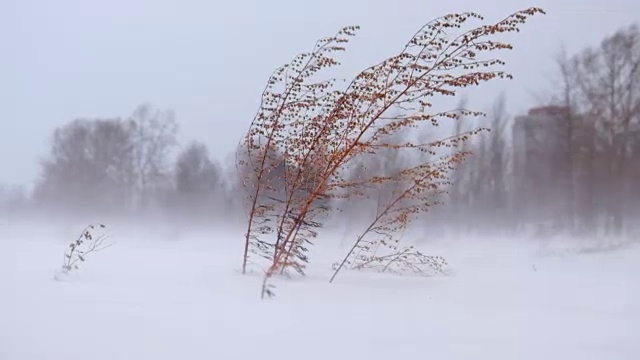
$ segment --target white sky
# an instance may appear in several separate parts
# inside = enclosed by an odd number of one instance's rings
[[[38,175],[38,159],[47,154],[49,137],[54,128],[78,117],[127,117],[141,102],[150,102],[157,108],[174,108],[181,127],[180,139],[183,144],[192,139],[204,141],[221,160],[234,149],[255,113],[261,92],[272,70],[300,52],[310,50],[317,38],[333,34],[344,25],[362,25],[360,33],[351,44],[343,63],[348,71],[363,68],[397,52],[419,27],[433,18],[450,12],[477,11],[486,16],[486,20],[497,21],[512,12],[530,6],[542,6],[549,14],[535,17],[513,40],[516,49],[504,56],[516,80],[495,83],[470,99],[482,107],[491,102],[501,90],[505,90],[511,114],[525,111],[537,101],[533,95],[546,92],[553,69],[553,57],[562,44],[571,52],[599,42],[603,37],[621,27],[640,21],[640,0],[548,0],[544,1],[488,0],[427,1],[423,0],[327,0],[317,1],[251,0],[220,1],[170,0],[0,0],[0,183],[23,183],[30,186]]]

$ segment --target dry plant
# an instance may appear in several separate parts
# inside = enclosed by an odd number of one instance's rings
[[[316,138],[324,139],[330,124],[323,125],[322,121],[344,94],[333,89],[335,79],[314,82],[310,79],[321,70],[339,64],[330,54],[346,50],[343,46],[358,28],[346,27],[333,37],[323,39],[317,42],[312,52],[297,55],[291,63],[278,68],[271,76],[263,93],[260,108],[238,150],[237,163],[247,194],[248,219],[242,268],[244,274],[251,254],[271,260],[280,269],[290,266],[301,272],[306,261],[304,244],[317,234],[313,229],[319,224],[298,217],[297,209],[301,207],[316,184],[322,170],[322,148]],[[284,257],[288,259],[295,255],[300,261],[281,264]],[[311,201],[317,203],[323,195],[316,190]],[[276,236],[274,241],[265,240],[264,236],[270,234]],[[295,242],[290,241],[293,233],[297,234]],[[312,211],[306,209],[305,218]],[[327,209],[321,205],[318,210]]]
[[[455,151],[456,145],[480,130],[425,144],[417,144],[407,141],[385,142],[398,132],[425,124],[437,127],[442,119],[455,120],[462,114],[480,117],[484,113],[457,109],[449,111],[429,112],[434,100],[441,96],[455,96],[458,90],[499,78],[512,78],[509,73],[493,69],[505,63],[490,55],[493,51],[512,48],[510,44],[492,40],[495,35],[514,31],[531,16],[544,11],[538,8],[530,8],[511,15],[498,23],[481,26],[456,34],[457,30],[470,20],[483,20],[477,13],[450,14],[429,22],[412,37],[400,53],[362,71],[342,90],[338,89],[336,79],[317,80],[318,72],[339,64],[332,56],[336,52],[345,50],[345,45],[359,27],[345,27],[334,36],[319,41],[311,52],[299,55],[272,75],[262,96],[261,106],[238,150],[238,168],[247,191],[248,222],[243,260],[243,273],[252,253],[270,260],[263,281],[262,296],[273,296],[273,288],[268,279],[290,267],[302,273],[308,261],[309,246],[323,224],[322,219],[331,209],[332,200],[366,196],[365,188],[373,184],[398,183],[398,191],[356,242],[356,250],[368,234],[379,230],[390,236],[407,226],[416,214],[435,204],[426,200],[443,189],[447,182],[446,173],[458,164],[465,155]],[[435,164],[425,161],[420,165],[407,168],[390,177],[373,175],[355,181],[348,178],[350,164],[362,156],[374,156],[383,150],[401,150],[416,151],[426,158],[442,156]],[[353,248],[346,259],[353,255]]]
[[[390,254],[379,256],[374,256],[367,258],[361,258],[359,263],[352,266],[351,269],[376,269],[381,272],[387,272],[399,275],[413,274],[421,276],[430,276],[445,273],[447,264],[446,260],[440,256],[436,256],[426,255],[416,249],[412,246],[409,246]]]
[[[105,242],[109,236],[105,233],[97,233],[93,230],[100,229],[104,229],[107,227],[102,224],[91,224],[84,228],[84,229],[75,241],[71,242],[67,251],[65,252],[63,262],[61,273],[65,275],[69,274],[73,269],[78,270],[78,262],[84,262],[89,254],[100,251],[114,244]],[[58,279],[57,274],[54,278]]]
[[[470,153],[461,151],[440,158],[436,161],[409,168],[391,176],[371,179],[376,183],[393,183],[393,189],[386,199],[379,197],[376,215],[368,226],[358,237],[341,262],[334,264],[334,272],[330,280],[332,283],[343,268],[356,269],[376,268],[383,272],[390,271],[399,274],[406,273],[421,274],[427,276],[444,272],[445,261],[442,257],[424,255],[412,246],[399,248],[401,238],[397,235],[403,233],[411,221],[434,206],[442,203],[439,199],[451,184],[448,178],[448,172],[455,169]],[[389,253],[382,255],[377,255],[382,246]],[[454,141],[466,141],[468,137],[464,136]],[[485,129],[479,129],[468,135],[474,135]]]

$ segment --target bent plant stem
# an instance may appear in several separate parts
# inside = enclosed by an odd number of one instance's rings
[[[314,200],[319,196],[321,191],[329,179],[344,163],[349,157],[357,146],[362,146],[361,140],[367,132],[385,112],[416,84],[420,80],[429,74],[429,70],[417,78],[411,81],[388,102],[378,109],[372,117],[365,122],[363,127],[358,132],[355,138],[346,148],[337,155],[335,160],[328,170],[322,177],[310,195],[306,200],[299,216],[295,219],[294,228],[298,227],[302,219],[309,210]],[[392,208],[396,204],[418,185],[422,181],[417,181],[414,185],[404,191],[390,206],[377,216],[373,223],[368,227],[366,232],[361,235],[358,239],[338,268],[331,277],[330,282],[333,281],[348,259],[364,236],[374,228],[378,221],[384,217]],[[265,280],[263,283],[263,297],[266,290],[267,279],[271,277],[276,270],[277,266],[280,261],[279,255],[265,274]],[[283,244],[288,244],[294,235],[293,229],[288,232]],[[435,172],[435,170],[428,173],[422,180]]]
[[[87,250],[83,252],[84,253],[82,255],[85,259],[87,255],[93,252],[96,252],[101,251],[109,247],[113,246],[113,244],[108,244],[101,247],[99,245],[108,237],[106,236],[101,236],[97,242],[90,246]],[[71,267],[77,263],[79,259],[78,258],[69,264],[69,267]],[[85,260],[80,260],[83,261]]]
[[[324,49],[333,42],[328,42],[320,46],[317,42],[306,62],[287,86],[285,86],[285,91],[280,104],[271,117],[277,120],[268,126],[270,129],[266,147],[267,151],[276,134],[276,132],[280,130],[280,126],[283,121],[281,118],[286,106],[288,105],[287,101],[292,94],[296,89],[295,84],[299,83],[303,75],[314,63],[317,59],[317,54],[321,53]],[[245,274],[249,248],[250,244],[250,234],[257,204],[258,198],[260,194],[260,186],[262,182],[264,174],[264,168],[267,154],[265,150],[265,153],[261,160],[258,181],[258,185],[253,198],[245,242],[245,246],[243,256],[243,260],[242,273]],[[280,247],[282,223],[279,228],[274,248],[274,253],[273,262],[275,263],[278,258],[277,252]],[[271,81],[269,81],[266,88],[263,93],[263,101],[264,96],[271,85]],[[287,78],[289,67],[286,68],[285,78]],[[269,80],[273,79],[278,70],[276,70]],[[252,127],[257,123],[254,121]],[[287,201],[287,208],[290,204]],[[284,66],[292,65],[290,64]]]
[[[329,284],[333,282],[337,275],[344,266],[353,252],[357,249],[359,245],[364,238],[373,228],[376,224],[379,219],[377,217],[368,227],[363,233],[361,233],[347,254],[343,259],[338,267],[334,272],[329,281]]]
[[[378,257],[374,257],[356,266],[355,265],[355,269],[360,269],[364,268],[368,265],[374,262],[390,258],[394,257],[398,254],[393,254],[389,255],[386,255]]]
[[[342,260],[340,264],[333,274],[329,281],[329,284],[333,282],[352,254],[358,247],[367,234],[368,234],[375,228],[379,221],[383,219],[394,207],[424,181],[432,175],[446,166],[447,162],[446,164],[426,173],[421,178],[416,180],[413,185],[407,188],[390,203],[385,207],[383,211],[378,213],[378,214],[370,224],[359,236],[344,258]]]
[[[394,255],[393,258],[385,265],[381,271],[381,272],[385,272],[389,267],[390,265],[396,261],[401,257],[409,252],[409,249],[407,248]]]
[[[285,274],[284,273],[286,266],[285,266],[289,259],[292,251],[295,246],[295,240],[302,225],[301,221],[297,226],[293,237],[293,241],[290,243],[285,256],[284,263],[281,269],[281,274]]]
[[[294,230],[288,231],[283,244],[286,246],[292,239],[295,229],[300,225],[301,219],[305,216],[314,200],[319,196],[326,183],[329,179],[345,161],[352,152],[356,146],[360,145],[360,140],[373,125],[380,116],[386,111],[412,87],[408,86],[401,91],[388,103],[378,110],[374,116],[366,122],[364,127],[360,130],[356,137],[347,148],[338,155],[336,160],[331,166],[321,179],[305,202],[298,217],[294,220]],[[263,284],[262,298],[265,294],[267,281],[277,269],[281,254],[278,254],[273,263],[265,275],[265,279]],[[417,80],[410,84],[413,85]]]
[[[91,224],[85,227],[77,239],[71,243],[69,252],[65,252],[63,256],[62,274],[68,274],[71,270],[78,268],[77,263],[79,261],[85,261],[89,254],[103,250],[113,245],[112,243],[104,245],[104,241],[109,237],[108,234],[103,234],[96,237],[90,232],[90,229],[95,229],[95,227],[105,228],[104,224]],[[81,245],[86,242],[90,242],[86,250],[81,250]],[[57,274],[53,277],[57,280]]]
[[[63,272],[66,273],[71,270],[71,266],[73,265],[71,262],[71,258],[73,257],[74,253],[78,247],[78,246],[74,244],[79,244],[82,240],[86,233],[92,226],[91,224],[85,227],[81,232],[77,239],[72,243],[71,249],[67,255],[67,253],[63,254]]]
[[[265,168],[265,164],[267,159],[270,146],[277,129],[275,125],[270,131],[264,151],[261,155],[258,175],[256,181],[256,189],[252,195],[252,202],[248,222],[243,255],[242,274],[246,274],[246,267],[248,259],[248,254],[250,243],[251,231],[258,204],[258,200],[263,186],[264,177],[266,169]]]

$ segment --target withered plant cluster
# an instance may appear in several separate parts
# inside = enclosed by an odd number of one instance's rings
[[[499,78],[512,78],[509,73],[495,69],[505,63],[492,55],[496,50],[511,49],[511,44],[494,40],[498,34],[519,31],[519,26],[543,9],[531,8],[515,13],[494,24],[482,25],[466,31],[461,30],[469,21],[484,19],[477,13],[450,14],[431,21],[416,32],[400,53],[363,70],[344,86],[340,79],[324,78],[322,72],[339,65],[334,55],[343,51],[360,27],[345,27],[333,36],[319,40],[311,52],[300,54],[272,74],[262,95],[260,108],[238,148],[237,165],[245,190],[248,218],[242,268],[244,274],[249,263],[261,258],[267,260],[261,296],[273,296],[273,286],[269,280],[276,274],[287,274],[291,269],[304,275],[311,247],[328,216],[337,200],[350,200],[366,197],[368,188],[383,186],[390,189],[384,199],[379,199],[378,212],[356,239],[350,250],[336,265],[332,281],[343,268],[377,267],[386,271],[409,271],[426,274],[430,270],[441,270],[443,259],[423,255],[412,248],[400,248],[398,236],[415,217],[439,203],[439,195],[445,193],[449,183],[448,174],[470,154],[460,150],[459,144],[485,129],[480,128],[428,143],[417,143],[394,136],[402,131],[426,125],[437,127],[442,120],[455,120],[461,116],[483,116],[482,112],[459,109],[448,111],[430,111],[433,101],[443,96],[455,96],[457,91]],[[400,150],[414,152],[421,161],[391,174],[367,174],[355,178],[350,176],[353,165],[361,158]],[[381,246],[394,250],[384,255],[377,255]]]
[[[68,275],[71,271],[79,269],[78,264],[85,261],[90,254],[103,250],[113,245],[113,243],[107,242],[109,235],[105,232],[106,226],[102,224],[90,224],[82,230],[78,238],[71,242],[67,250],[64,254],[63,264],[61,270],[61,275]],[[57,274],[54,279],[60,279]]]

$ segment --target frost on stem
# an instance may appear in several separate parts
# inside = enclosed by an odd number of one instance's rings
[[[425,144],[415,144],[405,140],[389,141],[404,130],[425,126],[437,127],[442,120],[455,121],[461,116],[484,116],[481,112],[465,110],[430,112],[433,102],[443,96],[455,96],[460,89],[479,85],[490,80],[512,78],[509,73],[495,69],[506,63],[492,55],[495,51],[512,49],[512,45],[492,39],[498,34],[519,31],[518,27],[529,17],[543,11],[538,8],[530,8],[511,15],[499,22],[462,31],[458,30],[470,20],[483,20],[477,13],[450,14],[429,22],[412,37],[400,53],[362,71],[340,90],[335,79],[319,80],[319,71],[339,64],[332,58],[333,52],[345,50],[344,45],[358,28],[346,27],[335,36],[318,41],[312,52],[299,55],[291,63],[276,70],[269,80],[258,112],[238,149],[237,166],[245,187],[248,218],[242,267],[244,273],[250,256],[254,254],[268,261],[263,281],[262,296],[273,296],[273,285],[268,282],[275,275],[291,268],[303,275],[311,245],[336,199],[346,200],[367,196],[366,188],[376,184],[393,184],[398,189],[359,238],[341,263],[358,266],[353,253],[365,246],[372,234],[381,233],[385,242],[404,229],[417,214],[438,203],[433,201],[433,195],[444,193],[448,181],[446,175],[467,155],[457,151],[458,145],[482,129]],[[353,165],[364,156],[379,156],[384,151],[414,151],[421,163],[403,169],[393,176],[370,174],[355,180],[349,178]],[[403,261],[410,268],[417,257],[427,264],[430,260],[418,254],[401,251],[400,256],[386,267],[387,271]]]
[[[107,243],[106,241],[109,236],[105,233],[98,233],[97,230],[106,229],[106,226],[102,224],[90,224],[83,230],[76,240],[70,243],[67,250],[64,254],[64,258],[61,273],[65,275],[69,274],[73,270],[78,270],[79,268],[78,264],[85,261],[90,254],[104,249],[113,245],[113,243]],[[58,279],[57,275],[55,278]]]

